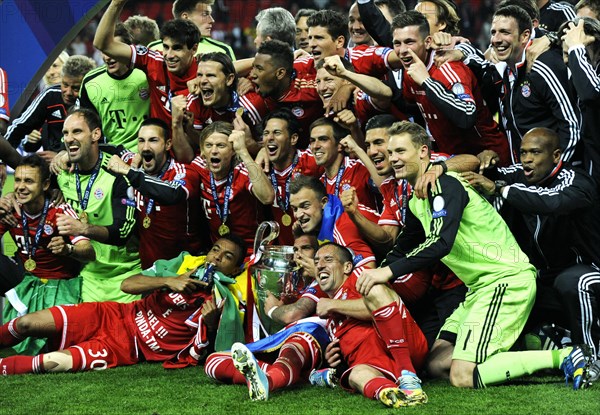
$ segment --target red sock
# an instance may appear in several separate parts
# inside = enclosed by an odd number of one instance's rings
[[[231,384],[246,384],[246,380],[242,374],[235,368],[230,353],[213,353],[206,358],[205,367],[205,372],[207,376],[220,382]]]
[[[378,400],[379,393],[381,389],[388,388],[394,388],[398,386],[395,383],[388,379],[384,377],[375,377],[367,382],[364,387],[362,392],[364,396],[370,399]]]
[[[22,336],[18,331],[16,327],[16,322],[19,318],[18,317],[11,320],[5,324],[0,327],[0,347],[9,347],[18,344],[25,339],[25,336]]]
[[[403,314],[406,312],[402,303],[402,313],[399,305],[394,302],[373,312],[375,325],[394,361],[395,365],[396,374],[400,376],[401,370],[408,370],[415,372],[411,359],[407,337],[404,328]]]
[[[269,369],[267,373],[270,381],[270,390],[274,390],[291,385],[299,381],[303,372],[309,372],[319,363],[319,352],[320,348],[312,337],[301,333],[297,333],[289,337],[280,350],[278,358]]]
[[[211,378],[220,382],[230,384],[246,384],[246,378],[235,368],[230,353],[217,353],[219,352],[210,354],[207,359],[204,366],[206,375]],[[270,365],[264,362],[258,361],[262,370],[266,372],[270,367]]]
[[[32,373],[44,373],[45,371],[43,367],[43,354],[35,356],[12,356],[0,359],[0,374],[5,375],[12,375]]]

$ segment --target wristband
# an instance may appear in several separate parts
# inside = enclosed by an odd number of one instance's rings
[[[279,308],[279,306],[275,306],[273,307],[267,312],[267,316],[271,319],[272,319],[272,315],[274,311],[278,308]]]

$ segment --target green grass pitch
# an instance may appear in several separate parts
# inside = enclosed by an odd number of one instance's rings
[[[501,415],[582,414],[591,415],[600,413],[600,384],[587,390],[574,391],[566,386],[558,373],[554,376],[534,377],[505,386],[500,386],[479,390],[465,390],[454,388],[444,381],[431,381],[423,383],[430,403],[416,407],[392,410],[384,407],[378,402],[369,400],[357,394],[351,394],[339,388],[333,390],[301,385],[286,390],[273,392],[268,402],[250,402],[246,386],[216,384],[206,377],[201,367],[165,371],[160,364],[144,364],[96,372],[0,377],[0,414],[130,414],[167,415],[200,414],[229,415],[248,414],[267,415],[342,414],[346,415],[403,413],[418,414],[497,414]]]

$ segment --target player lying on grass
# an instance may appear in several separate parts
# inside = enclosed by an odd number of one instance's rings
[[[205,257],[192,257],[184,253],[175,259],[156,261],[153,267],[123,281],[121,288],[126,292],[138,294],[150,292],[145,298],[127,304],[112,302],[93,302],[67,306],[57,306],[17,318],[0,327],[0,348],[17,344],[27,337],[47,337],[52,352],[35,356],[13,356],[0,359],[0,373],[7,375],[33,373],[101,370],[112,367],[136,364],[141,361],[166,361],[172,359],[183,349],[190,345],[203,325],[188,320],[201,310],[207,322],[211,319],[205,314],[216,309],[209,286],[213,277],[224,282],[239,272],[246,250],[245,243],[239,237],[229,234],[218,239]]]

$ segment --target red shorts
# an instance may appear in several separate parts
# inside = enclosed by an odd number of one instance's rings
[[[403,275],[391,281],[391,286],[400,297],[404,303],[411,305],[416,303],[426,294],[430,287],[434,274],[431,269],[426,269]]]
[[[58,350],[69,350],[73,358],[73,371],[98,370],[119,366],[136,364],[139,360],[135,341],[135,337],[127,327],[127,319],[130,318],[131,308],[126,304],[111,302],[90,302],[81,304],[56,306],[49,309],[61,336],[58,346]]]
[[[374,327],[371,335],[365,336],[359,347],[353,351],[350,355],[345,356],[349,369],[344,372],[340,379],[340,384],[344,387],[350,389],[348,382],[348,377],[352,369],[359,365],[368,365],[378,370],[387,378],[395,382],[401,374],[396,372],[392,356],[388,351],[386,345],[377,332]],[[404,331],[407,340],[410,357],[415,370],[419,371],[423,368],[428,352],[428,346],[426,338],[412,317],[409,314],[408,318],[403,319]],[[405,307],[401,312],[409,313]]]

